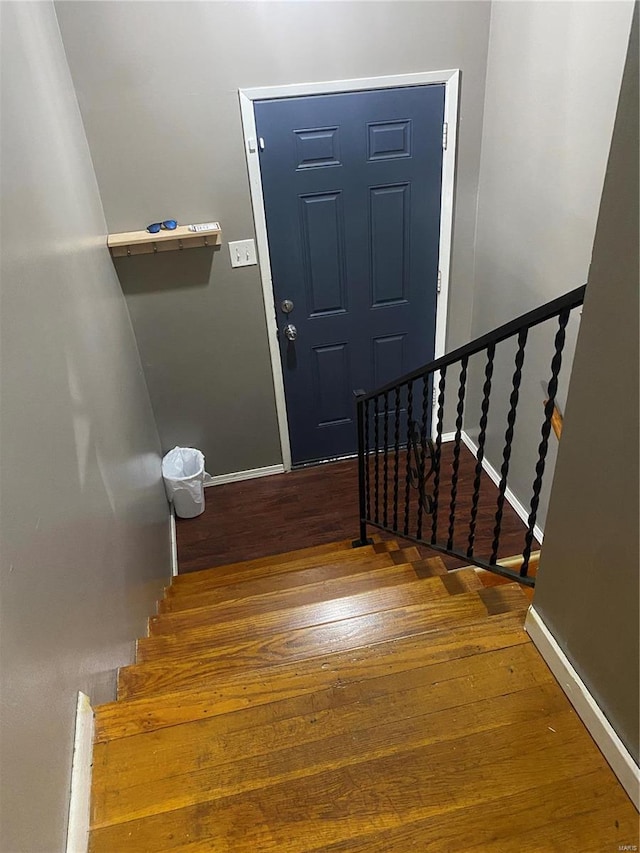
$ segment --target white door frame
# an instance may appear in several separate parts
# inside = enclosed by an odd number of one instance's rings
[[[239,89],[240,106],[261,277],[284,471],[290,471],[292,466],[286,403],[268,241],[254,108],[254,102],[260,100],[433,84],[445,84],[444,120],[447,126],[447,135],[443,153],[439,255],[440,288],[437,300],[435,346],[435,358],[444,355],[450,274],[454,190],[460,70],[448,70],[325,82]],[[433,420],[435,426],[435,403]]]

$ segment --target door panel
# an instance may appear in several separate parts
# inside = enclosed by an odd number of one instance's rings
[[[348,343],[341,343],[333,345],[316,347],[312,350],[314,355],[313,366],[314,391],[317,400],[318,412],[318,425],[323,428],[349,422],[352,414],[353,401],[349,386],[350,373]]]
[[[384,385],[407,372],[405,353],[405,334],[399,335],[381,336],[373,339],[372,355],[373,359],[372,369],[374,388]]]
[[[315,317],[329,312],[346,311],[346,276],[344,220],[342,208],[342,197],[339,192],[303,196],[300,200],[300,231],[302,244],[304,279],[308,315]]]
[[[408,236],[410,229],[410,189],[408,184],[370,188],[369,242],[371,261],[372,307],[378,307],[407,301],[409,278]]]
[[[370,123],[368,127],[369,137],[369,160],[399,158],[411,156],[411,120],[397,122]]]
[[[354,388],[370,389],[434,358],[444,107],[444,85],[435,85],[257,101],[255,107],[257,133],[265,140],[260,160],[278,327],[291,323],[297,327],[297,339],[289,342],[280,331],[281,350],[293,464],[352,453],[356,451]],[[293,300],[294,308],[288,316],[279,309],[283,299]]]

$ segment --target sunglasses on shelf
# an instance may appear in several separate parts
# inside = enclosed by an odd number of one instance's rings
[[[159,223],[150,224],[146,229],[149,233],[158,233],[161,229],[170,230],[175,230],[178,224],[176,220],[167,220]]]

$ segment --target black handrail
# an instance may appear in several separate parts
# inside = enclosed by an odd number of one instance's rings
[[[387,531],[531,586],[536,582],[528,573],[546,458],[567,326],[571,311],[583,304],[586,289],[584,285],[505,324],[444,356],[370,392],[356,391],[357,406],[360,537],[353,545],[367,544],[367,525]],[[530,328],[558,317],[538,453],[520,570],[516,572],[499,565],[498,558],[512,447],[516,424],[526,344]],[[518,338],[515,356],[490,556],[476,554],[478,512],[496,346],[509,338]],[[468,522],[467,546],[465,552],[455,545],[456,531],[463,523],[458,503],[458,490],[462,432],[468,420],[465,412],[469,358],[482,352],[486,354],[472,502]],[[453,384],[457,373],[455,436],[450,480],[446,483],[442,463],[445,399],[447,387]],[[431,396],[437,411],[434,442],[430,438]],[[427,495],[427,479],[433,477],[433,494]],[[381,478],[383,498],[382,514],[379,501]],[[443,539],[439,535],[439,524],[447,529]],[[412,513],[412,493],[418,497]],[[425,515],[431,515],[431,522],[425,524]],[[393,430],[388,429],[390,417],[393,421]],[[414,409],[422,413],[414,419]],[[405,506],[399,506],[403,493]],[[428,540],[423,532],[430,529]]]
[[[565,309],[571,310],[583,304],[586,288],[585,284],[544,305],[532,310],[461,347],[383,386],[362,395],[358,399],[368,400],[406,384],[410,381],[421,378],[427,373],[432,373],[459,361],[464,357],[476,354],[487,348],[489,344],[497,344],[516,334],[524,327],[530,329],[558,315]]]

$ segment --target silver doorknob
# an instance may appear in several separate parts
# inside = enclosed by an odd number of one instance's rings
[[[290,341],[295,341],[297,338],[297,328],[292,324],[287,324],[283,330],[285,337]]]

